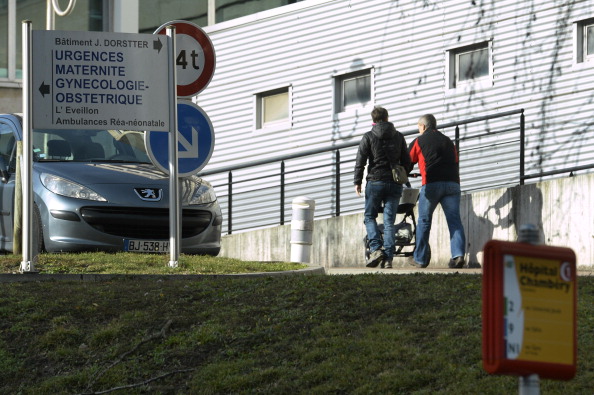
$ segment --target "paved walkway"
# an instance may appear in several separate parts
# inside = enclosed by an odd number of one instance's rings
[[[482,268],[464,268],[460,269],[438,268],[433,268],[429,267],[424,269],[402,267],[390,269],[370,268],[362,267],[356,267],[346,268],[339,267],[335,268],[331,268],[325,269],[325,273],[331,275],[347,275],[371,273],[394,274],[411,274],[415,273],[436,274],[482,274]],[[578,268],[578,276],[594,276],[594,268]]]
[[[406,268],[383,269],[379,268],[355,267],[351,268],[329,268],[325,270],[326,274],[335,275],[343,275],[362,274],[371,273],[394,274],[411,274],[415,273],[446,274],[451,274],[455,273],[464,274],[482,274],[482,269],[460,269],[438,268],[433,268],[429,267],[424,269],[412,268],[414,267]]]

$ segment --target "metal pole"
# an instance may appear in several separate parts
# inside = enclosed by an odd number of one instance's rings
[[[518,387],[519,395],[540,395],[540,380],[538,374],[531,374],[529,375],[519,377]],[[541,240],[538,226],[531,224],[524,224],[519,227],[517,242],[529,243],[536,245],[542,245],[543,241]]]
[[[340,176],[340,152],[337,148],[336,153],[336,167],[335,171],[336,183],[336,208],[335,215],[336,217],[340,216],[340,193],[341,189]]]
[[[207,24],[208,26],[213,25],[216,23],[216,6],[215,1],[217,0],[208,0],[207,7],[208,7],[207,12]]]
[[[285,162],[281,160],[280,181],[280,225],[284,225],[285,221],[284,214],[285,188]]]
[[[230,172],[229,170],[228,177],[228,228],[227,233],[230,234],[232,233],[232,189],[233,191],[232,184],[232,179],[233,179],[231,170]]]
[[[181,216],[178,171],[178,153],[177,96],[177,83],[175,58],[176,52],[176,45],[175,26],[171,25],[166,28],[168,37],[171,38],[168,48],[169,63],[170,113],[170,129],[168,142],[169,168],[169,216],[170,238],[170,256],[169,267],[178,267],[178,263],[180,251]]]
[[[455,142],[456,150],[458,155],[458,159],[460,156],[460,148],[459,144],[460,138],[460,130],[458,124],[455,128]]]
[[[23,156],[21,162],[22,167],[21,171],[22,179],[22,196],[23,200],[22,209],[23,226],[22,241],[22,259],[20,269],[20,273],[26,273],[35,272],[34,264],[32,260],[32,215],[33,203],[32,180],[32,143],[31,139],[32,117],[32,96],[31,92],[32,82],[32,74],[31,70],[32,62],[32,25],[31,21],[23,21],[22,26],[22,42],[23,48],[22,53],[23,81],[23,126],[22,130],[23,148]]]
[[[46,30],[54,30],[55,24],[55,18],[54,11],[52,3],[52,0],[47,0],[46,5]]]
[[[520,118],[520,185],[524,185],[525,169],[525,120],[524,111],[522,108]]]
[[[59,2],[56,0],[47,0],[46,5],[46,30],[55,30],[55,13],[62,17],[69,15],[74,9],[76,4],[76,0],[69,0],[68,6],[65,10],[61,10]]]
[[[519,395],[540,395],[540,380],[538,374],[533,374],[528,376],[520,376],[519,379],[519,388],[518,386]]]

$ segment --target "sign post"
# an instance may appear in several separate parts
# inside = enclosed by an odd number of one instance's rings
[[[176,95],[174,50],[168,43],[174,41],[174,37],[121,33],[59,31],[32,31],[31,21],[24,21],[22,29],[23,45],[23,154],[22,162],[23,174],[22,188],[23,192],[23,257],[20,269],[22,273],[35,271],[31,257],[33,193],[32,180],[32,132],[33,128],[58,129],[87,129],[92,130],[115,129],[169,131],[173,137],[177,138]],[[179,243],[175,244],[179,256]],[[166,72],[170,73],[169,78],[164,78]]]
[[[168,137],[158,129],[148,128],[145,134],[145,144],[150,160],[160,169],[170,176],[170,234],[171,250],[170,267],[177,267],[177,258],[179,254],[179,241],[181,230],[180,222],[181,214],[178,185],[178,178],[196,174],[209,160],[214,148],[214,136],[212,124],[204,111],[191,102],[170,103],[176,115]],[[173,39],[172,51],[169,56],[174,70],[173,97],[190,98],[204,89],[210,82],[214,73],[215,63],[214,48],[210,39],[200,27],[189,22],[177,20],[165,23],[154,32],[157,37],[165,33]],[[181,142],[182,150],[178,150]]]
[[[486,371],[495,374],[510,374],[532,379],[540,377],[553,379],[566,380],[573,378],[576,372],[577,354],[577,304],[576,255],[570,248],[530,244],[523,242],[511,242],[492,240],[484,245],[483,292],[483,364]]]
[[[175,26],[167,26],[167,36],[171,38],[171,44],[168,51],[169,89],[169,99],[170,129],[168,135],[169,141],[169,156],[171,159],[169,162],[169,216],[170,238],[170,256],[169,267],[178,267],[180,251],[181,233],[181,206],[179,193],[178,166],[178,158],[177,147],[178,143],[177,126],[177,119],[176,90],[177,86],[176,77],[176,68],[174,58],[176,45]]]
[[[32,56],[32,26],[31,21],[23,21],[22,28],[22,41],[23,48],[22,55],[23,77],[23,143],[21,163],[22,187],[22,259],[20,269],[20,273],[35,273],[34,261],[31,244],[32,238],[32,217],[33,201],[32,178],[32,154],[33,150],[32,143],[32,92],[31,88],[32,78],[31,72]]]

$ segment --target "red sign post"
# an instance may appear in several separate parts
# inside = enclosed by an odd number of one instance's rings
[[[576,259],[575,253],[570,248],[491,240],[484,247],[483,289],[483,366],[488,373],[524,376],[537,375],[543,378],[569,380],[575,376],[577,356],[576,302],[577,298]]]

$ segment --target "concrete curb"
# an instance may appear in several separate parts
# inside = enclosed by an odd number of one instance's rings
[[[169,280],[184,280],[189,281],[217,277],[238,277],[242,278],[251,277],[306,275],[336,275],[389,274],[403,275],[420,273],[421,274],[433,274],[450,275],[454,274],[469,275],[482,275],[482,269],[470,269],[428,268],[424,269],[410,268],[399,268],[389,269],[358,267],[342,267],[325,268],[321,266],[312,266],[304,269],[285,271],[229,274],[225,274],[161,275],[111,274],[38,274],[34,273],[18,274],[0,274],[0,283],[54,281],[68,281],[95,282],[115,280],[127,280],[132,279],[162,281]],[[594,270],[587,269],[583,270],[578,270],[578,276],[594,276]]]
[[[117,280],[130,280],[128,279],[161,281],[170,280],[197,280],[205,278],[220,277],[255,277],[278,276],[305,275],[325,275],[325,269],[320,266],[314,266],[303,269],[287,271],[265,272],[249,273],[227,274],[195,274],[189,275],[177,274],[169,275],[160,275],[112,274],[47,274],[35,273],[13,274],[0,274],[0,283],[27,282],[56,281],[66,281],[95,282]]]

